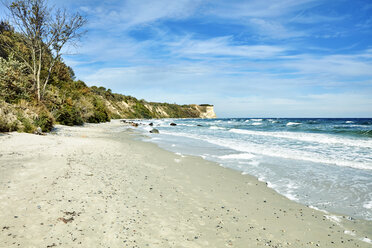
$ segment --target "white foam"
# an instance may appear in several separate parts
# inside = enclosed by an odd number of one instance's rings
[[[260,122],[264,119],[249,119],[252,121],[256,122]]]
[[[164,131],[161,133],[177,136],[185,137],[202,140],[207,142],[213,144],[235,150],[241,152],[245,153],[249,153],[263,155],[273,157],[278,157],[287,159],[300,160],[312,162],[316,163],[337,165],[339,166],[370,170],[372,169],[371,165],[367,163],[362,163],[357,161],[351,160],[347,160],[340,158],[327,155],[317,154],[315,157],[313,152],[307,151],[302,151],[296,150],[280,147],[280,149],[277,147],[268,147],[264,144],[259,144],[243,142],[236,140],[221,138],[212,137],[207,135],[201,135],[182,133],[173,133]],[[262,135],[268,135],[264,132],[258,132],[246,130],[235,129],[231,129],[230,132],[251,132],[254,134],[260,133]],[[345,143],[341,143],[344,147],[347,143],[345,140]],[[329,139],[333,141],[338,141],[337,139]],[[306,139],[306,135],[301,138]],[[359,141],[360,146],[361,141]]]
[[[182,126],[193,127],[196,125],[190,124],[186,124],[181,123],[177,124],[177,126]]]
[[[258,181],[262,182],[266,182],[264,177],[258,177],[258,179],[257,177]]]
[[[268,181],[269,182],[266,182],[268,187],[274,189],[277,185],[272,183]]]
[[[355,232],[353,231],[345,230],[344,233],[348,235],[355,236],[356,236]]]
[[[325,210],[317,208],[318,207],[312,206],[310,204],[309,208],[316,209],[314,210],[320,211],[324,213],[328,214],[329,212]]]
[[[370,202],[364,204],[363,207],[367,209],[372,209],[372,201],[368,201]]]
[[[285,125],[290,126],[297,126],[302,124],[303,123],[293,122],[289,122]]]
[[[248,160],[253,158],[257,156],[254,155],[249,153],[241,153],[239,154],[231,154],[227,155],[219,156],[220,159],[246,159]]]
[[[372,148],[372,140],[358,140],[350,138],[344,137],[332,137],[331,135],[325,134],[306,133],[300,132],[272,132],[256,131],[241,129],[230,129],[229,132],[258,136],[274,137],[278,138],[282,138],[302,141],[314,143],[332,144],[336,144],[368,148]]]
[[[215,130],[221,130],[225,128],[215,126],[211,126],[210,129]]]
[[[264,123],[259,122],[255,122],[250,125],[256,126],[261,125]]]
[[[352,121],[347,121],[344,123],[350,124],[351,123],[355,123]]]
[[[324,215],[324,217],[325,217],[329,220],[337,224],[338,225],[340,225],[341,221],[341,217],[340,216],[332,215]]]
[[[174,154],[176,154],[177,155],[181,157],[181,158],[185,158],[186,157],[182,154],[178,152]]]
[[[372,240],[366,237],[365,237],[361,239],[361,241],[371,244],[372,244]]]
[[[255,160],[256,161],[252,161],[247,164],[251,165],[255,167],[259,166],[260,162]]]
[[[298,201],[298,198],[292,194],[290,193],[284,193],[283,195],[289,199],[290,200],[294,201]]]
[[[146,126],[142,128],[147,131],[151,131],[153,128],[149,126]]]

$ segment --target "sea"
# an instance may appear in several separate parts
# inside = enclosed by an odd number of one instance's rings
[[[257,178],[279,193],[292,200],[317,209],[359,219],[372,220],[372,119],[339,119],[321,118],[317,119],[269,118],[231,118],[227,119],[166,119],[140,120],[142,124],[139,128],[146,136],[146,141],[155,143],[161,147],[181,155],[192,155],[216,162],[221,166],[230,168],[238,171],[245,175],[249,174]],[[148,132],[153,128],[158,129],[160,133],[156,135]],[[171,126],[172,121],[177,126]]]

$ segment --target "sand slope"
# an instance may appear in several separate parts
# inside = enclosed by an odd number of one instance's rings
[[[14,133],[0,136],[0,247],[266,247],[372,247],[369,243],[359,240],[372,233],[372,222],[352,221],[341,218],[341,223],[329,221],[325,214],[293,202],[279,195],[254,178],[240,174],[199,158],[189,156],[183,157],[163,150],[152,144],[134,140],[138,135],[129,131],[123,132],[112,131],[121,123],[113,122],[108,124],[90,125],[83,127],[58,127],[57,133],[44,136]],[[344,234],[345,230],[353,231],[354,236]]]

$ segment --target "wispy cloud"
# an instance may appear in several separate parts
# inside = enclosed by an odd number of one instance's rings
[[[251,18],[249,22],[250,22],[253,28],[259,35],[260,36],[278,39],[284,39],[301,37],[305,37],[311,35],[307,33],[307,32],[299,30],[292,30],[281,23],[279,22],[274,21],[255,18]]]
[[[282,17],[288,14],[293,13],[297,11],[301,11],[306,8],[312,7],[320,4],[320,0],[284,0],[280,1],[272,0],[263,1],[257,0],[250,0],[248,1],[231,1],[227,2],[221,1],[217,1],[214,8],[210,10],[210,13],[225,18],[239,18],[243,17],[258,18],[275,18]]]
[[[200,0],[180,0],[176,1],[168,0],[160,0],[156,1],[146,0],[139,1],[133,0],[121,1],[123,2],[118,1],[114,4],[105,1],[101,2],[96,5],[88,5],[80,7],[80,10],[96,18],[90,23],[91,27],[97,27],[115,31],[124,29],[126,30],[144,25],[150,25],[155,22],[166,19],[183,19],[188,17],[195,12],[202,1]]]
[[[280,55],[287,49],[279,46],[259,45],[245,45],[233,44],[233,39],[229,36],[226,37],[218,37],[210,39],[204,40],[198,40],[187,37],[179,39],[175,42],[168,43],[169,47],[171,51],[172,55],[177,56],[194,58],[194,56],[203,56],[205,59],[205,56],[225,56],[242,57],[254,59],[262,59]]]
[[[283,0],[245,0],[219,1],[209,0],[141,0],[108,1],[88,0],[75,1],[71,0],[55,1],[58,6],[66,5],[72,9],[82,11],[89,18],[88,35],[80,48],[74,51],[80,55],[66,56],[65,60],[74,67],[77,76],[90,84],[102,85],[115,91],[154,101],[164,101],[182,103],[214,103],[219,116],[306,116],[352,116],[372,116],[371,102],[372,88],[372,49],[369,41],[371,21],[369,5],[362,1]]]

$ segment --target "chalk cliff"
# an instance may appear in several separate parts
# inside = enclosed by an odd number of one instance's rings
[[[216,118],[213,105],[204,104],[200,105],[193,104],[189,105],[182,105],[163,103],[147,102],[143,100],[138,100],[134,98],[131,98],[124,101],[111,101],[106,99],[106,105],[109,111],[115,116],[119,118]]]
[[[199,113],[199,118],[207,118],[207,119],[211,118],[215,118],[217,117],[214,111],[214,107],[213,105],[209,105],[204,104],[200,105],[193,105],[197,110]]]

